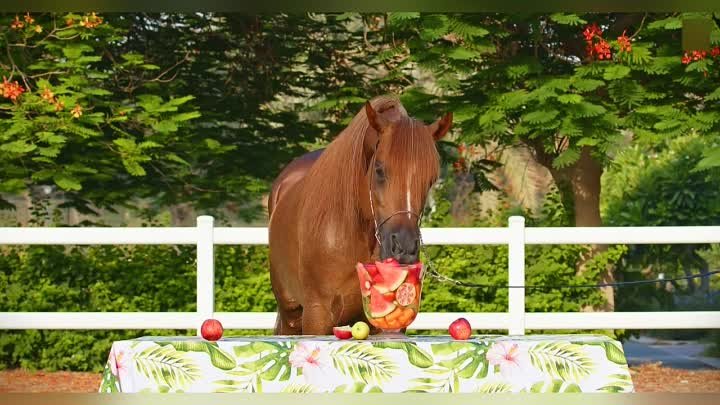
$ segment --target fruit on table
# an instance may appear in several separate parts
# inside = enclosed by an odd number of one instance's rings
[[[353,338],[360,340],[366,339],[369,335],[370,329],[368,325],[364,322],[358,320],[353,326],[351,330]]]
[[[396,306],[393,301],[389,300],[381,293],[374,287],[371,287],[370,292],[370,316],[373,318],[381,318],[395,310]]]
[[[351,326],[347,325],[346,326],[334,327],[333,329],[333,335],[339,339],[350,339],[352,336],[352,331]]]
[[[202,323],[201,328],[201,334],[203,338],[210,341],[214,341],[218,340],[222,337],[224,330],[221,323],[215,319],[207,319]]]
[[[459,318],[452,322],[449,327],[449,332],[453,339],[460,340],[466,340],[470,337],[472,333],[472,329],[470,323],[464,318]]]
[[[390,263],[383,263],[377,262],[376,264],[379,275],[382,279],[382,282],[373,284],[375,288],[382,293],[396,290],[405,280],[408,274],[408,271],[398,265]]]

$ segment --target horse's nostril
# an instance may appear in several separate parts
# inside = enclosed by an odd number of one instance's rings
[[[402,253],[402,248],[400,243],[396,234],[392,234],[391,237],[391,251],[393,255],[396,255]]]

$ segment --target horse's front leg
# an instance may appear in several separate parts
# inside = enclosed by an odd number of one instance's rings
[[[310,303],[303,307],[302,322],[302,333],[305,335],[329,335],[333,333],[332,331],[337,315],[333,313],[330,302],[315,301]]]

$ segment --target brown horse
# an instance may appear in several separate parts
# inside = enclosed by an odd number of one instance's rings
[[[332,333],[333,326],[349,324],[358,320],[365,320],[355,265],[359,261],[382,260],[391,256],[406,264],[417,262],[419,255],[419,220],[428,193],[439,174],[439,158],[435,142],[444,136],[451,126],[453,114],[449,113],[429,126],[410,117],[397,99],[383,96],[371,100],[326,149],[306,154],[290,163],[274,182],[268,204],[270,217],[269,226],[270,272],[272,287],[279,308],[274,334],[287,335],[323,335]]]

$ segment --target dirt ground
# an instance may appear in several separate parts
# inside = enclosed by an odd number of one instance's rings
[[[631,368],[632,378],[637,392],[669,392],[720,393],[720,370],[685,370],[666,368],[659,364],[648,364]],[[17,392],[56,392],[89,393],[97,392],[101,378],[100,373],[64,372],[30,372],[19,370],[11,370],[7,371],[0,371],[0,393]]]

